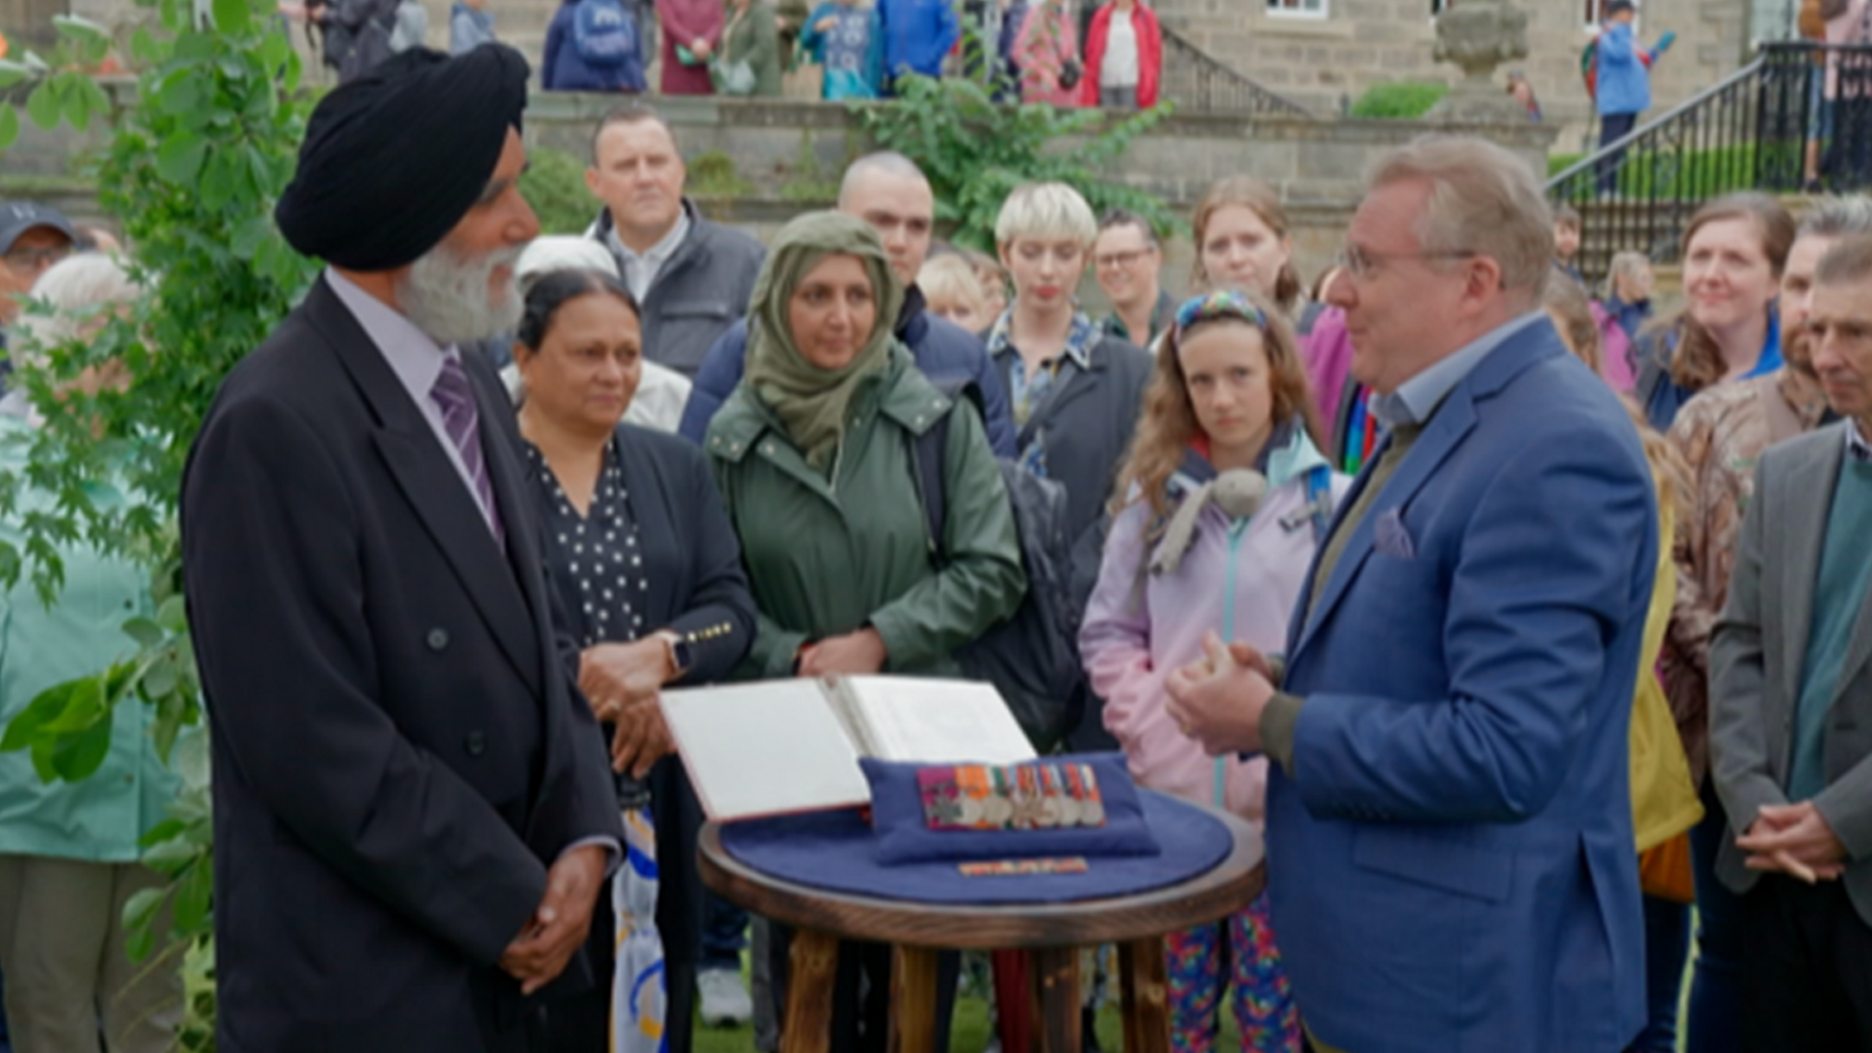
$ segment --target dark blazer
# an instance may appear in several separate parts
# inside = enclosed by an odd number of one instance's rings
[[[1047,476],[1061,483],[1067,491],[1068,521],[1075,535],[1103,524],[1117,473],[1133,436],[1154,361],[1150,355],[1125,340],[1103,335],[1089,353],[1089,370],[1076,370],[1062,383],[1056,384],[1016,436],[1016,447],[1023,455],[1036,440],[1044,444]],[[1019,355],[1010,347],[995,356],[1004,390],[1012,391],[1011,371],[1020,365]],[[1096,576],[1096,559],[1090,571]]]
[[[495,963],[541,902],[547,869],[570,844],[590,836],[622,837],[615,798],[595,723],[561,663],[530,495],[523,492],[511,404],[487,363],[464,355],[480,408],[481,441],[507,543],[499,547],[435,435],[355,318],[321,279],[300,306],[224,380],[185,468],[181,512],[187,599],[212,732],[219,1044],[222,1053],[526,1051],[535,1008]],[[591,982],[583,960],[553,987],[566,992]]]
[[[634,605],[648,631],[666,628],[692,636],[691,665],[677,686],[702,684],[724,679],[752,645],[757,620],[738,541],[702,450],[678,437],[630,424],[617,429],[619,467],[638,530],[638,549],[651,571],[648,589]],[[671,1051],[689,1050],[703,920],[703,896],[696,852],[703,814],[678,756],[670,755],[653,766],[648,780],[654,816],[659,879],[656,921],[665,952],[666,1040]],[[570,1016],[585,1025],[561,1026],[567,1014],[555,1009],[555,1040],[580,1042],[590,1035],[590,1048],[601,1050],[610,992],[604,989],[583,994]],[[588,945],[593,963],[609,971],[615,933],[595,927]],[[529,488],[543,503],[546,490],[529,477]],[[608,898],[597,916],[608,924],[612,918]],[[561,552],[548,565],[564,566]]]
[[[1752,824],[1762,805],[1787,805],[1794,727],[1811,628],[1816,579],[1825,545],[1832,502],[1844,458],[1846,421],[1772,446],[1757,462],[1755,498],[1748,503],[1726,605],[1711,641],[1711,772],[1732,827],[1717,856],[1717,876],[1732,889],[1746,893],[1761,876],[1744,866],[1744,854],[1732,841]],[[1849,863],[1841,881],[1860,919],[1872,926],[1872,758],[1872,611],[1872,602],[1863,602],[1827,715],[1824,752],[1826,787],[1812,802],[1847,849]]]
[[[1079,611],[1083,612],[1097,583],[1109,520],[1108,507],[1116,477],[1131,443],[1155,360],[1150,355],[1125,340],[1103,335],[1090,349],[1088,370],[1076,370],[1049,392],[1016,436],[1015,444],[1021,458],[1037,442],[1044,449],[1046,474],[1066,490],[1067,524],[1073,543],[1070,585]],[[1117,742],[1102,725],[1102,702],[1085,687],[1069,705],[1078,713],[1067,734],[1067,747],[1076,751],[1117,749]],[[1005,390],[1012,392],[1012,370],[1023,367],[1017,352],[1009,346],[994,357]]]

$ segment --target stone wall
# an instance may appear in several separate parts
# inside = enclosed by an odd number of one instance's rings
[[[1176,212],[1186,216],[1210,182],[1241,174],[1261,179],[1278,188],[1291,211],[1300,273],[1311,277],[1337,250],[1368,165],[1378,153],[1428,131],[1464,130],[1483,134],[1517,151],[1542,173],[1552,130],[1526,124],[1462,129],[1416,122],[1267,117],[1254,119],[1177,114],[1137,140],[1113,168],[1110,176],[1160,197]],[[842,107],[807,101],[664,99],[658,110],[673,126],[686,157],[720,153],[732,160],[735,173],[753,184],[757,192],[745,198],[710,203],[716,214],[762,229],[811,204],[798,200],[801,185],[835,180],[848,161],[869,148],[855,118]],[[592,126],[614,101],[602,96],[542,94],[528,108],[529,141],[585,156]],[[1183,274],[1188,268],[1187,246],[1171,246],[1172,269]]]
[[[1140,137],[1114,167],[1110,176],[1156,195],[1185,217],[1211,181],[1246,174],[1277,187],[1289,209],[1300,273],[1308,279],[1333,259],[1359,195],[1364,170],[1377,154],[1427,131],[1469,130],[1513,148],[1541,171],[1552,130],[1526,124],[1464,129],[1422,123],[1273,117],[1252,119],[1179,114]],[[707,214],[765,238],[799,211],[831,204],[824,188],[834,184],[848,161],[871,148],[854,116],[843,107],[809,100],[664,99],[659,108],[693,167],[705,156],[751,186],[751,192],[705,200]],[[73,176],[76,155],[88,143],[66,132],[44,133],[29,127],[0,170],[0,198],[20,196],[56,201],[84,218],[96,216],[90,189]],[[584,160],[593,126],[616,99],[603,96],[538,93],[529,106],[525,127],[529,147],[558,149]],[[1168,245],[1167,273],[1180,291],[1192,257],[1185,238]]]
[[[1264,0],[1155,0],[1161,17],[1213,54],[1272,89],[1324,112],[1334,112],[1374,84],[1402,80],[1455,81],[1455,68],[1433,64],[1432,0],[1324,0],[1328,10],[1324,18],[1268,13]],[[1639,28],[1641,37],[1650,42],[1671,28],[1680,34],[1675,48],[1657,65],[1654,77],[1655,113],[1716,82],[1741,64],[1750,39],[1750,0],[1646,0]],[[1529,16],[1529,58],[1517,65],[1529,75],[1549,120],[1565,127],[1555,149],[1578,150],[1589,121],[1589,106],[1578,71],[1579,55],[1589,39],[1585,31],[1586,0],[1515,0]]]

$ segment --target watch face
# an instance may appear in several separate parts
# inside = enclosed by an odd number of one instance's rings
[[[673,656],[679,672],[688,670],[692,665],[692,649],[690,644],[687,640],[679,639],[673,643]]]

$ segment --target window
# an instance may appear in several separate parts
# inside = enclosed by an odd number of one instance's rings
[[[1267,0],[1267,11],[1269,15],[1313,18],[1326,18],[1328,0]]]

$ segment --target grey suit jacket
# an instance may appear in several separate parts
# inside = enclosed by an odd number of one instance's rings
[[[1726,605],[1715,630],[1710,653],[1712,774],[1735,836],[1748,828],[1763,805],[1785,803],[1796,707],[1809,634],[1815,586],[1832,498],[1845,453],[1845,421],[1771,447],[1758,462],[1755,494],[1746,512]],[[1813,802],[1850,854],[1844,882],[1860,919],[1872,925],[1872,600],[1862,606],[1828,717],[1824,759],[1827,787]],[[1717,864],[1717,876],[1738,893],[1752,887],[1759,874],[1744,867],[1744,854],[1730,840],[1723,845]]]

